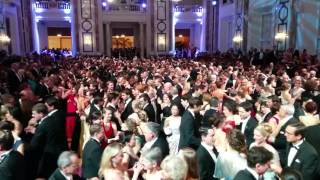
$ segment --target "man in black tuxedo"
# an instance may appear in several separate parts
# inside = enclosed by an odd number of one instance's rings
[[[173,86],[170,92],[170,93],[172,96],[172,106],[173,104],[178,106],[179,111],[179,115],[183,115],[183,114],[185,110],[183,106],[181,101],[181,97],[179,95],[178,88],[175,86]]]
[[[95,96],[94,96],[93,100],[90,106],[90,109],[87,110],[90,110],[86,112],[86,113],[89,119],[90,117],[91,119],[91,115],[94,113],[92,112],[98,112],[102,113],[102,109],[101,107],[103,106],[104,102],[103,98],[101,96],[97,95]]]
[[[79,158],[77,154],[75,152],[71,151],[65,151],[61,153],[57,161],[58,168],[57,168],[49,178],[49,180],[70,180],[68,179],[77,180],[83,180],[85,179],[78,177],[80,176],[76,174],[79,167]]]
[[[103,128],[98,124],[94,124],[90,126],[90,134],[91,136],[90,140],[86,143],[83,151],[82,164],[83,173],[83,177],[87,179],[99,179],[98,172],[100,166],[100,162],[102,155],[103,151],[101,147],[101,143],[104,139],[105,135],[104,134]]]
[[[288,125],[294,123],[298,121],[293,117],[295,110],[295,109],[293,105],[283,105],[280,107],[279,114],[280,120],[278,126],[275,131],[273,135],[268,140],[273,143],[274,148],[278,151],[280,159],[281,165],[283,168],[286,164],[286,155],[287,143],[285,135],[285,130]]]
[[[143,109],[147,114],[149,121],[154,122],[155,122],[156,118],[155,115],[156,117],[155,111],[151,103],[150,96],[149,98],[148,94],[145,93],[140,95],[139,100],[143,106]]]
[[[161,130],[161,126],[157,123],[151,122],[147,122],[144,127],[145,127],[143,131],[143,132],[146,142],[142,149],[141,148],[141,153],[144,153],[150,150],[151,149],[156,148],[156,147],[160,149],[162,154],[162,158],[166,157],[169,153],[169,147],[168,143],[164,134]]]
[[[112,117],[111,121],[115,123],[117,127],[117,129],[121,129],[121,125],[122,123],[120,118],[120,120],[116,117],[115,113],[119,113],[117,112],[118,110],[117,105],[119,101],[119,94],[114,92],[110,92],[112,93],[108,93],[107,97],[108,105],[107,103],[107,108],[111,110],[112,112]]]
[[[41,152],[39,153],[40,161],[39,163],[37,177],[42,178],[48,178],[57,167],[56,164],[58,157],[60,153],[67,149],[67,143],[65,133],[65,116],[63,112],[58,109],[59,101],[55,98],[48,98],[46,101],[45,106],[42,104],[36,104],[32,111],[46,112],[44,109],[46,107],[49,113],[43,118],[39,121],[38,126],[35,131],[34,135],[31,140],[30,144],[26,147],[26,151]]]
[[[217,98],[215,97],[214,97],[210,100],[209,105],[210,103],[210,109],[206,110],[203,116],[203,117],[202,121],[201,126],[208,127],[210,127],[212,123],[209,122],[209,118],[214,116],[218,111],[217,109],[218,107],[219,102]]]
[[[235,177],[234,180],[258,180],[263,179],[263,175],[270,167],[270,161],[272,160],[273,156],[271,152],[262,147],[254,147],[249,150],[249,152],[247,158],[247,163],[248,167],[245,169],[238,172]]]
[[[301,122],[291,124],[286,127],[285,134],[286,139],[289,144],[287,148],[286,159],[286,167],[288,167],[297,170],[301,172],[303,176],[303,179],[308,180],[315,180],[320,178],[318,177],[319,173],[318,170],[319,166],[319,156],[317,152],[312,145],[311,145],[304,139],[304,135],[306,128]]]
[[[215,168],[215,164],[217,160],[218,153],[216,149],[214,148],[213,144],[214,130],[210,128],[206,127],[202,128],[200,128],[201,138],[201,144],[197,150],[197,156],[199,168],[200,180],[216,180],[218,179],[213,177]]]
[[[23,156],[18,152],[12,149],[14,141],[14,137],[10,131],[2,131],[1,129],[0,134],[0,179],[3,180],[21,180],[25,179],[25,162]]]
[[[201,119],[196,119],[196,118],[195,114],[199,112],[201,108],[202,104],[202,103],[201,99],[195,97],[191,97],[189,101],[189,107],[184,113],[181,119],[180,131],[180,135],[179,148],[180,149],[187,147],[194,148],[192,149],[197,150],[199,146],[201,141],[200,138],[199,128]]]
[[[249,147],[254,140],[253,138],[254,130],[258,124],[258,122],[255,118],[251,116],[251,112],[253,107],[251,103],[247,101],[240,103],[240,105],[238,109],[240,117],[242,121],[241,125],[238,127],[245,136],[246,138],[246,143]]]
[[[131,90],[127,89],[124,89],[121,94],[121,98],[123,99],[124,103],[125,103],[123,112],[121,114],[121,119],[123,122],[127,120],[128,116],[134,112],[132,106],[132,101],[133,101],[131,97],[132,97]]]

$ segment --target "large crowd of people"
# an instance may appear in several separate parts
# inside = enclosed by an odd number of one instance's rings
[[[1,97],[0,126],[0,180],[32,180],[36,179],[65,180],[87,179],[92,180],[105,179],[124,180],[128,179],[137,180],[141,179],[152,180],[162,179],[171,180],[213,180],[218,179],[253,180],[270,179],[315,180],[320,179],[320,122],[319,118],[320,102],[320,80],[318,71],[320,63],[305,51],[300,55],[298,51],[288,50],[280,57],[277,51],[252,49],[246,54],[231,50],[227,52],[190,60],[166,57],[155,57],[131,60],[96,56],[62,57],[57,60],[46,54],[34,54],[23,57],[1,55],[0,70],[0,93]]]

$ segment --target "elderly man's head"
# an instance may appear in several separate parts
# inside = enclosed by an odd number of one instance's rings
[[[65,151],[61,153],[58,159],[57,164],[60,170],[64,172],[64,174],[68,175],[68,176],[76,173],[79,167],[79,163],[80,163],[78,155],[75,152],[71,151]]]
[[[161,127],[160,126],[158,123],[151,122],[147,122],[146,124],[145,122],[143,129],[143,133],[147,142],[151,141],[158,137],[160,132]]]

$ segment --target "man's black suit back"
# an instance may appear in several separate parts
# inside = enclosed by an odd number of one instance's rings
[[[50,176],[48,180],[67,180],[62,174],[59,169],[56,169],[52,175]],[[72,175],[72,180],[83,180],[85,179],[81,178],[77,175]]]
[[[149,121],[154,122],[155,122],[155,115],[156,117],[155,111],[151,103],[149,103],[144,109],[144,110],[146,113],[148,117]]]
[[[25,179],[25,164],[24,157],[18,152],[13,150],[8,154],[3,157],[3,158],[0,162],[0,179],[3,180],[21,180]]]
[[[101,148],[100,143],[95,140],[91,138],[85,145],[83,152],[82,164],[83,172],[83,177],[86,178],[98,177],[98,169],[99,171],[101,157],[103,152]]]
[[[200,139],[199,124],[201,124],[196,122],[196,121],[200,121],[194,117],[189,110],[186,110],[183,115],[181,119],[181,124],[179,130],[180,128],[180,134],[179,149],[185,148],[186,147],[190,147],[194,149],[195,150],[197,150],[200,144]]]

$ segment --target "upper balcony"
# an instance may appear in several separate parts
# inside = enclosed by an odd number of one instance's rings
[[[34,0],[33,3],[33,10],[35,14],[36,21],[42,20],[65,21],[71,21],[71,4],[70,0]]]
[[[122,0],[115,2],[111,0],[102,2],[102,6],[105,13],[112,14],[117,13],[115,14],[121,13],[119,14],[126,13],[146,13],[147,7],[145,0]]]
[[[149,8],[146,2],[146,0],[119,0],[117,1],[113,0],[109,0],[107,1],[103,1],[102,4],[104,16],[105,21],[114,21],[125,22],[123,21],[130,22],[143,22],[146,20],[147,8]]]
[[[35,3],[35,7],[38,9],[63,9],[61,10],[67,9],[71,9],[71,7],[70,0],[35,0],[34,3]]]

